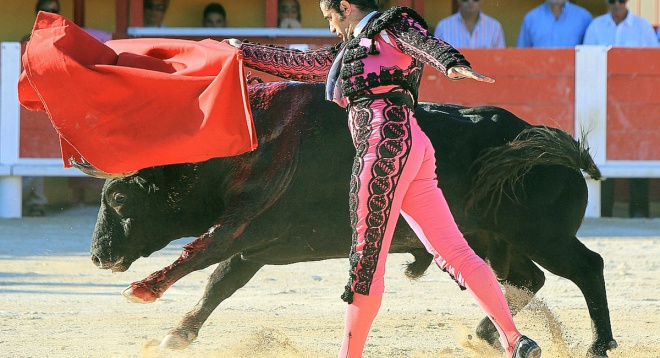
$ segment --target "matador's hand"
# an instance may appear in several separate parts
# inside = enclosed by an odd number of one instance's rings
[[[475,71],[471,68],[466,66],[456,66],[450,68],[447,74],[448,78],[458,80],[458,79],[469,78],[477,81],[489,83],[494,83],[495,81],[493,78],[480,74]]]

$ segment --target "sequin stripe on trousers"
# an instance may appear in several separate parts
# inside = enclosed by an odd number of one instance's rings
[[[343,301],[351,303],[354,291],[365,295],[369,294],[385,239],[391,240],[391,234],[386,238],[387,225],[392,214],[392,203],[396,187],[409,154],[412,142],[409,119],[412,114],[408,107],[393,104],[391,99],[386,98],[356,102],[349,108],[349,121],[356,151],[352,172],[349,197],[351,223],[353,230],[353,243],[349,257],[350,263],[349,281],[342,296]],[[399,209],[393,214],[398,217]],[[389,241],[385,246],[389,250]],[[359,225],[364,230],[358,230]]]

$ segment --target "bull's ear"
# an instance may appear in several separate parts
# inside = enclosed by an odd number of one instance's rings
[[[164,189],[177,188],[183,185],[185,186],[187,181],[188,181],[194,177],[196,172],[197,164],[193,163],[187,163],[185,164],[177,164],[154,167],[143,169],[138,173],[138,176],[142,177],[146,182],[156,187],[156,189],[160,188]]]

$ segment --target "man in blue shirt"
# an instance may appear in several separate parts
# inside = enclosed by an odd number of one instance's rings
[[[581,7],[571,3],[566,0],[546,0],[545,3],[533,9],[527,13],[524,19],[519,36],[517,46],[520,47],[573,47],[582,43],[585,32],[592,19],[591,13],[585,9]]]

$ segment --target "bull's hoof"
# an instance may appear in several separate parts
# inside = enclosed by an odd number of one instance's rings
[[[153,291],[141,286],[134,284],[131,285],[122,292],[122,295],[132,302],[137,303],[141,303],[143,304],[155,302],[156,299],[159,298]]]
[[[475,331],[477,337],[487,342],[493,348],[500,351],[504,351],[504,350],[499,340],[500,336],[497,330],[490,319],[487,317],[480,322]]]
[[[162,348],[175,350],[179,350],[187,348],[190,344],[197,336],[191,333],[187,334],[183,332],[175,330],[169,332],[167,336],[163,338],[160,344],[161,349]]]
[[[607,344],[601,345],[595,345],[590,348],[587,354],[587,358],[606,358],[608,357],[607,352],[608,351],[618,348],[618,343],[614,340],[610,340]]]

